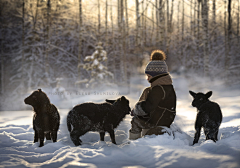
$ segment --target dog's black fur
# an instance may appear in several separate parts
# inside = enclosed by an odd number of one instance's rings
[[[59,128],[60,120],[60,116],[56,107],[52,104],[51,104],[49,99],[45,93],[40,89],[36,90],[38,91],[35,91],[28,97],[24,100],[25,104],[31,105],[32,106],[35,113],[33,117],[33,128],[35,132],[34,139],[34,143],[39,141],[37,140],[40,139],[40,146],[38,147],[42,147],[44,145],[43,140],[44,142],[44,137],[45,135],[47,140],[51,140],[52,138],[53,142],[57,142],[57,132]]]
[[[201,93],[195,93],[191,91],[188,92],[193,96],[194,99],[192,103],[192,106],[197,108],[198,111],[195,124],[195,129],[196,131],[193,143],[193,145],[198,142],[200,135],[202,126],[203,127],[205,136],[206,136],[206,140],[210,139],[214,141],[215,142],[218,140],[217,137],[220,125],[222,121],[222,113],[220,107],[217,103],[210,101],[209,98],[212,94],[212,91],[209,91],[209,92],[205,94]]]
[[[76,146],[81,145],[82,141],[78,138],[83,135],[89,131],[96,131],[100,133],[100,141],[104,141],[105,132],[108,132],[110,135],[112,143],[116,144],[114,130],[128,113],[129,115],[131,110],[129,106],[129,102],[123,95],[122,97],[116,100],[106,100],[106,102],[101,104],[89,103],[84,103],[76,106],[68,113],[67,118],[67,124],[71,139]]]

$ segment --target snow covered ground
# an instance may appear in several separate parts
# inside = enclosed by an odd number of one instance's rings
[[[192,89],[196,92],[200,91],[205,92],[208,90],[196,90],[198,87],[192,87],[186,79],[182,77],[178,77],[174,79],[174,84],[177,94],[178,99],[177,106],[177,115],[173,126],[180,128],[182,132],[176,132],[174,137],[167,134],[156,136],[150,136],[133,141],[130,144],[126,143],[128,139],[128,131],[130,127],[131,116],[127,116],[115,131],[117,145],[112,144],[107,133],[105,137],[105,142],[100,142],[98,132],[89,132],[82,137],[83,145],[78,147],[74,146],[70,139],[65,120],[69,109],[60,109],[61,119],[61,125],[58,134],[58,142],[45,141],[45,145],[39,149],[38,143],[33,144],[32,111],[6,111],[0,112],[0,167],[59,167],[63,168],[68,167],[132,167],[145,167],[149,168],[158,167],[168,167],[175,168],[184,167],[198,168],[196,167],[207,168],[240,168],[240,90],[227,91],[224,87],[216,87],[212,84],[213,95],[210,99],[220,104],[224,117],[220,129],[217,143],[210,141],[205,141],[205,137],[202,132],[199,143],[192,146],[194,132],[194,123],[196,115],[196,109],[190,106],[192,99],[187,90]],[[131,103],[131,107],[133,107],[141,93],[142,89],[149,85],[143,78],[135,79],[130,95],[127,95]],[[100,95],[99,91],[99,95],[93,94],[79,96],[79,99],[73,99],[69,102],[72,106],[87,101],[102,102],[107,98],[117,98],[121,95]]]

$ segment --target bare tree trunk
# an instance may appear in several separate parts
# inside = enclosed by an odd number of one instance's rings
[[[3,47],[3,43],[4,39],[2,35],[1,44],[1,89],[0,87],[1,91],[0,89],[0,94],[3,94],[5,89],[4,88],[4,58]]]
[[[101,17],[100,4],[99,0],[98,1],[98,40],[100,40],[100,32],[101,30],[100,31],[101,27]]]
[[[22,13],[22,53],[21,68],[21,90],[23,94],[24,92],[24,74],[23,76],[24,72],[24,67],[25,61],[24,63],[25,56],[24,56],[25,54],[24,53],[25,49],[24,51],[25,47],[25,0],[23,0]]]
[[[173,1],[175,0],[172,0],[171,7],[171,13],[168,11],[170,10],[168,0],[167,3],[167,32],[166,30],[167,36],[167,45],[166,54],[168,55],[169,48],[171,39],[172,29],[172,24],[173,10]]]
[[[136,41],[135,39],[136,43],[136,46],[138,46],[139,42],[139,36],[138,38],[139,34],[139,0],[136,0]]]
[[[36,30],[36,24],[38,16],[38,12],[39,0],[37,0],[36,13],[35,12],[34,25],[34,30]]]
[[[198,62],[199,58],[198,59],[199,54],[199,50],[200,40],[200,3],[202,3],[198,1],[198,5],[197,18],[197,58],[196,62]]]
[[[178,21],[177,22],[177,27],[178,31],[177,35],[176,39],[177,37],[177,41],[178,45],[177,45],[179,49],[180,44],[179,40],[180,42],[180,1],[178,1],[178,12],[177,17]],[[177,54],[179,55],[179,50],[177,50]]]
[[[125,0],[125,13],[126,17],[125,15],[126,25],[126,35],[128,39],[129,33],[129,25],[128,18],[129,20],[128,15],[128,0]],[[129,46],[129,40],[127,40],[127,46]]]
[[[121,30],[120,31],[120,35],[122,32],[124,27],[123,26],[124,17],[124,13],[123,0],[120,0],[120,26]],[[123,41],[123,37],[122,35],[122,39]]]
[[[196,5],[197,7],[196,3],[197,4],[196,0],[194,2],[194,17],[193,21],[194,27],[194,38],[196,38]]]
[[[171,7],[171,12],[170,16],[169,20],[170,18],[169,25],[169,31],[171,35],[170,35],[169,39],[168,48],[169,48],[171,40],[171,36],[173,31],[173,14],[174,0],[172,0]],[[175,42],[172,44],[175,45]],[[172,47],[175,48],[175,46]]]
[[[190,2],[190,34],[192,37],[193,31],[193,21],[192,14],[193,8],[193,4],[192,0]]]
[[[231,4],[232,0],[228,0],[228,40],[229,50],[230,48],[231,39],[232,33],[232,27],[231,12]]]
[[[126,77],[125,72],[125,65],[124,44],[125,46],[124,41],[124,29],[123,25],[124,27],[123,19],[124,15],[123,10],[123,0],[119,0],[119,7],[118,5],[119,11],[119,27],[118,32],[120,36],[119,37],[121,38],[118,38],[118,44],[120,44],[116,46],[118,46],[118,50],[122,51],[120,56],[116,57],[116,62],[115,60],[116,66],[115,64],[116,69],[120,70],[119,71],[119,73],[117,77],[118,81],[120,85],[124,83],[121,82],[125,81]],[[121,66],[122,65],[124,66]]]
[[[82,0],[79,0],[79,44],[78,59],[78,80],[81,80],[81,71],[80,67],[82,55]]]
[[[144,46],[146,46],[147,42],[147,17],[146,19],[148,12],[148,4],[146,4],[146,11],[144,15],[143,14],[144,20]]]
[[[108,0],[106,0],[106,7],[105,20],[105,25],[106,39],[106,51],[108,47],[108,37],[109,39],[108,34]]]
[[[196,37],[196,9],[197,3],[198,2],[194,1],[194,5],[193,10],[194,13],[192,21],[193,27],[193,35],[195,39]],[[193,61],[192,68],[194,68],[197,63],[196,54],[196,48],[194,48],[193,50],[192,63]]]
[[[158,41],[160,41],[159,38],[159,28],[160,30],[159,23],[159,5],[158,0],[155,0],[155,4],[156,8],[155,6],[156,12],[156,30],[157,28],[156,33],[156,41],[160,42]]]
[[[168,33],[169,31],[169,17],[170,19],[169,12],[169,1],[168,0],[166,1],[167,5],[167,28],[166,29]]]
[[[129,68],[129,63],[128,58],[126,54],[127,53],[127,49],[126,45],[127,45],[129,49],[129,45],[130,43],[129,40],[129,36],[128,38],[129,34],[129,30],[128,15],[128,0],[125,0],[125,13],[126,29],[125,34],[127,34],[123,37],[127,37],[127,41],[125,47],[125,58],[126,64],[125,62],[126,66],[125,64],[126,68],[125,66],[126,70],[127,81],[128,89],[128,94],[130,91],[130,76],[131,74]],[[125,39],[126,41],[126,38]]]
[[[165,41],[164,47],[165,51],[167,54],[168,56],[168,47],[169,41],[170,41],[168,37],[169,29],[169,1],[167,0],[163,3],[166,3],[167,4],[165,8],[164,6],[164,14],[165,12],[164,17],[165,22],[164,25],[164,32],[165,30],[164,36],[165,34],[164,39],[164,43]],[[165,11],[166,9],[166,13]]]
[[[240,42],[239,29],[239,20],[240,8],[239,9],[240,4],[239,6],[239,0],[238,2],[238,9],[237,22],[237,32],[238,44],[238,46]]]
[[[228,0],[228,32],[230,37],[232,32],[231,29],[231,4],[232,0]]]
[[[163,48],[165,51],[166,49],[166,43],[167,39],[166,36],[167,38],[166,32],[167,34],[166,29],[166,14],[165,9],[166,11],[165,7],[165,3],[163,0],[162,5],[162,12],[161,10],[162,14],[163,24],[162,23],[163,27],[163,40],[162,38],[163,42],[162,40]]]
[[[113,18],[113,14],[112,10],[113,6],[112,3],[113,5],[112,1],[114,0],[111,0],[111,12],[110,10],[111,14],[111,21],[112,25],[111,23],[112,31],[112,39],[114,36],[114,27]]]
[[[36,41],[37,36],[36,29],[36,25],[38,17],[38,10],[39,4],[39,0],[37,0],[37,4],[36,8],[35,17],[33,19],[33,31],[32,31],[34,38],[32,40],[33,45]],[[31,91],[32,83],[33,79],[32,81],[32,77],[33,72],[34,60],[36,59],[32,58],[31,61],[29,70],[28,75],[29,79],[28,80],[28,91]],[[32,54],[31,52],[32,57],[35,55],[37,55],[36,47],[32,47],[32,52],[31,50]]]
[[[58,24],[58,20],[59,19],[55,18],[55,24],[56,22],[55,29],[56,36],[59,36]],[[55,12],[56,14],[59,10],[60,12],[60,7],[58,1],[59,0],[56,0],[56,8]],[[59,55],[59,51],[57,48],[56,53],[57,58]],[[57,40],[55,45],[58,47],[59,45],[59,41]]]
[[[213,9],[212,7],[213,13],[212,15],[213,19],[212,18],[213,26],[213,30],[214,28],[213,33],[213,41],[215,45],[216,43],[216,35],[217,37],[216,32],[216,0],[213,0]]]
[[[159,0],[159,11],[160,9],[159,13],[159,17],[160,31],[160,48],[164,47],[163,46],[163,37],[164,29],[163,14],[163,2],[162,1],[164,0]]]
[[[167,0],[167,29],[169,33],[172,33],[172,26],[173,12],[174,0],[172,0],[171,7],[171,11],[170,13],[169,3]]]
[[[117,22],[118,25],[118,29],[120,26],[120,15],[121,17],[120,10],[120,4],[121,0],[116,0],[118,1],[117,10],[118,8],[117,12],[117,16],[118,24]]]
[[[225,39],[225,43],[224,41],[225,45],[225,72],[227,75],[227,68],[228,70],[227,64],[228,66],[227,62],[228,54],[227,49],[228,51],[227,46],[227,34],[226,21],[226,17],[227,13],[226,15],[227,11],[226,13],[227,7],[227,3],[226,5],[227,1],[228,0],[225,0],[224,3],[224,12],[225,10],[224,15],[224,25]]]
[[[50,0],[48,0],[47,5],[47,47],[45,59],[45,77],[47,78],[47,82],[50,82],[48,81],[49,75],[49,58],[50,42],[50,32],[49,34],[50,30],[50,17],[51,13],[50,15],[51,8],[51,4]]]
[[[174,4],[174,0],[172,0],[171,9],[170,22],[170,31],[172,34],[173,30],[173,10]]]
[[[127,81],[127,68],[126,53],[126,35],[125,26],[126,28],[125,23],[124,8],[124,0],[121,0],[121,15],[122,31],[122,37],[123,53],[123,57],[124,73],[124,79],[125,83],[124,81],[125,84]]]
[[[144,0],[142,0],[142,9],[141,13],[142,11],[141,16],[141,39],[140,42],[141,40],[141,45],[144,46]]]
[[[233,1],[229,0],[228,1],[228,23],[227,38],[227,48],[226,63],[226,79],[228,83],[229,81],[229,72],[230,62],[231,56],[230,58],[230,53],[229,53],[231,49],[231,42],[232,32],[231,28],[232,30],[231,25],[231,2]]]
[[[152,26],[151,37],[150,42],[151,40],[152,45],[154,45],[153,40],[154,31],[155,27],[154,18],[154,5],[152,5]]]
[[[182,43],[184,40],[184,1],[182,1]],[[183,47],[181,47],[181,56],[183,56]],[[186,67],[186,63],[187,59],[185,58],[186,59],[185,64]]]
[[[203,17],[203,21],[204,37],[204,76],[205,78],[209,76],[209,55],[208,40],[208,3],[207,5],[208,0],[203,0],[203,6],[202,11]]]

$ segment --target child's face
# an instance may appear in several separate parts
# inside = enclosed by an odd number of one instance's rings
[[[147,77],[148,83],[152,77],[152,76],[147,74]]]

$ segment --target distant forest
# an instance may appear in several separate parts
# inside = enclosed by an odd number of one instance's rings
[[[80,86],[76,86],[76,81],[89,77],[89,73],[78,65],[84,62],[84,58],[93,53],[98,42],[102,42],[108,58],[107,65],[109,71],[114,74],[115,78],[114,82],[118,85],[124,85],[134,74],[143,73],[140,68],[146,65],[152,50],[161,48],[166,54],[170,73],[180,73],[202,77],[225,80],[227,85],[240,85],[240,53],[239,48],[240,44],[239,21],[240,0],[120,0],[0,0],[0,93],[6,95],[20,94],[42,87],[55,88],[57,77],[65,80],[64,88],[73,87],[79,90]]]

